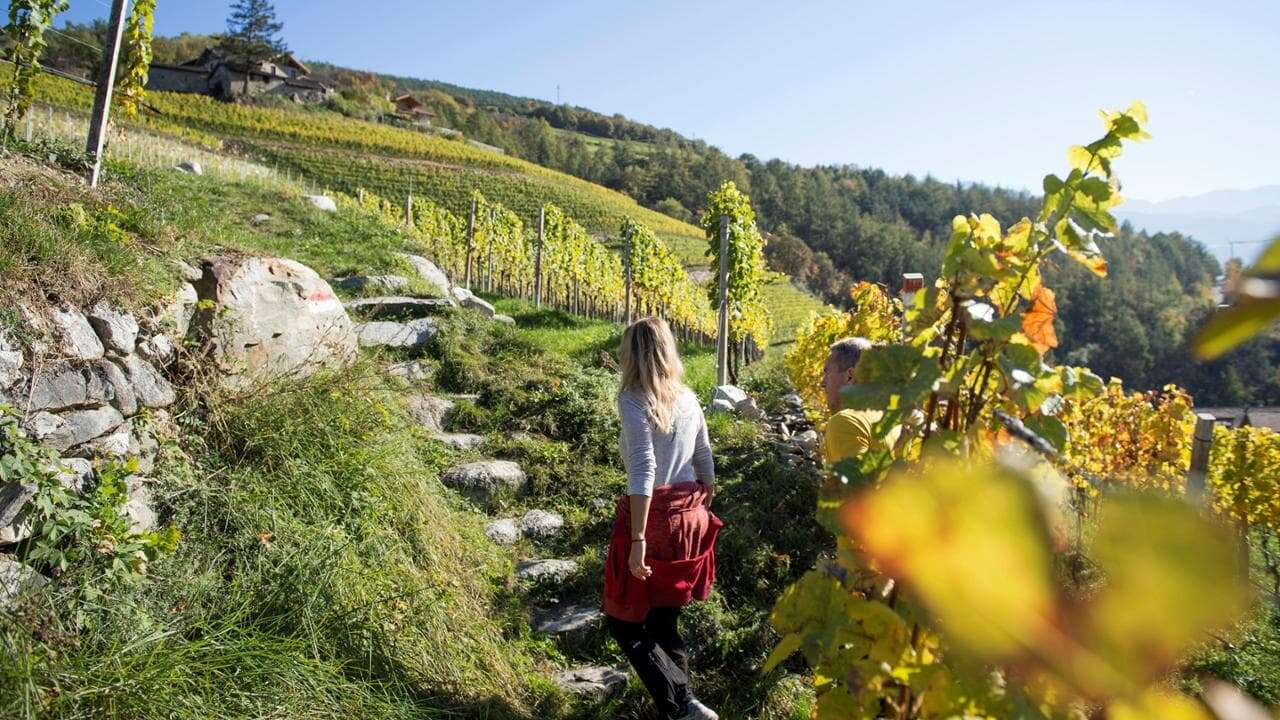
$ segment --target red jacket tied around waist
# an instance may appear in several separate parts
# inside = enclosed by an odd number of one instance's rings
[[[707,509],[708,490],[696,482],[655,487],[651,501],[646,529],[646,562],[653,574],[645,581],[631,575],[628,562],[631,543],[629,496],[620,497],[604,570],[605,578],[603,611],[610,616],[629,622],[644,622],[650,607],[679,607],[708,596],[715,577],[715,541],[723,522]]]

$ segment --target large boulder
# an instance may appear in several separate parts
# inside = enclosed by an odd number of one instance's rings
[[[55,341],[57,350],[63,357],[78,360],[91,360],[103,357],[104,347],[85,315],[72,305],[64,303],[50,308],[46,316]]]
[[[353,292],[362,292],[368,290],[374,290],[385,292],[403,291],[409,287],[409,279],[399,275],[377,275],[373,276],[351,276],[334,279],[331,284],[342,289]]]
[[[0,608],[11,608],[22,596],[39,589],[48,583],[48,579],[18,561],[14,557],[7,555],[0,555]]]
[[[447,399],[425,393],[413,393],[406,398],[406,405],[410,414],[416,422],[429,432],[434,433],[442,433],[450,417],[456,407],[455,403]]]
[[[123,312],[104,302],[99,302],[88,312],[88,320],[107,349],[121,355],[133,353],[138,337],[139,327],[137,320],[131,315]]]
[[[435,288],[446,298],[451,297],[452,285],[448,277],[441,269],[428,259],[421,256],[410,254],[400,254],[404,259],[411,265],[423,281]]]
[[[202,305],[196,316],[197,327],[223,369],[227,385],[240,390],[284,376],[306,376],[321,368],[346,365],[356,357],[357,336],[347,313],[327,283],[314,270],[294,261],[281,258],[249,258],[215,257],[204,260],[202,278],[195,286]]]
[[[480,500],[489,500],[504,494],[512,494],[524,488],[527,483],[527,476],[517,463],[503,460],[488,460],[468,463],[457,466],[446,472],[442,478],[443,484]]]
[[[492,318],[496,315],[496,311],[493,305],[475,295],[468,289],[461,287],[455,286],[452,290],[453,297],[462,307],[480,312],[487,317]]]
[[[428,318],[419,318],[405,323],[389,321],[373,321],[355,325],[355,332],[361,347],[389,347],[417,350],[427,346],[439,331],[435,322]]]
[[[37,440],[60,452],[88,442],[104,435],[119,427],[125,421],[120,412],[112,407],[108,406],[89,410],[72,411],[58,415],[43,411],[37,412],[27,417],[24,422],[28,429]]]

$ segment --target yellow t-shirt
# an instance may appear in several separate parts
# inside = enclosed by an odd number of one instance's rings
[[[875,410],[861,410],[847,409],[836,413],[828,421],[825,428],[822,448],[824,459],[830,465],[847,458],[857,457],[872,448],[880,448],[885,445],[873,435],[874,426],[883,418],[883,413]],[[897,432],[896,427],[888,440],[892,443]]]

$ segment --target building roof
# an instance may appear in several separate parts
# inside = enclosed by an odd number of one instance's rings
[[[1280,407],[1270,406],[1262,407],[1198,407],[1194,409],[1198,413],[1206,413],[1212,415],[1217,422],[1229,424],[1233,427],[1249,426],[1254,427],[1264,427],[1280,432]]]
[[[404,94],[392,99],[397,105],[399,110],[419,115],[434,117],[435,113],[423,103],[411,94]]]

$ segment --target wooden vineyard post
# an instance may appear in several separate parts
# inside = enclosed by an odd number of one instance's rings
[[[360,187],[357,192],[358,202],[362,207],[364,206],[365,194],[363,187]]]
[[[89,181],[90,187],[97,187],[102,169],[102,154],[105,144],[111,103],[119,57],[119,51],[124,28],[126,0],[112,0],[108,35],[101,68],[97,84],[92,114],[90,120],[86,150],[91,166]]]
[[[624,326],[631,326],[632,320],[633,275],[632,258],[632,230],[629,224],[624,233],[624,261],[625,283],[624,310]]]
[[[465,288],[470,292],[472,284],[472,257],[474,249],[475,220],[476,210],[476,200],[473,195],[468,218],[467,239],[466,256],[465,260],[464,281]]]
[[[544,236],[545,214],[545,207],[540,207],[539,212],[537,231],[537,242],[535,252],[535,271],[534,290],[535,308],[541,308],[543,292],[542,256]]]
[[[1206,491],[1207,478],[1215,419],[1213,415],[1206,413],[1197,413],[1192,442],[1192,451],[1190,465],[1187,475],[1187,491],[1189,498],[1198,503],[1204,502]]]
[[[722,215],[720,219],[720,247],[718,277],[718,310],[716,360],[716,382],[719,387],[728,383],[729,346],[728,341],[729,319],[728,315],[729,311],[727,299],[728,269],[728,247],[729,219],[727,215]]]
[[[405,211],[405,224],[411,227],[414,225],[413,214],[413,195],[411,189],[406,198]]]
[[[493,271],[494,265],[493,250],[494,238],[493,238],[496,213],[496,209],[491,206],[489,214],[489,226],[487,232],[487,259],[486,280],[485,284],[487,292],[493,293]]]

